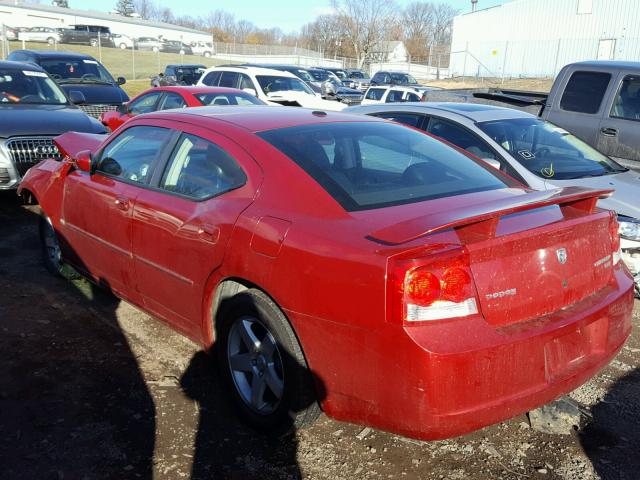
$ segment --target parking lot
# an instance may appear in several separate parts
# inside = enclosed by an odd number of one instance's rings
[[[634,479],[640,469],[638,419],[640,415],[640,302],[636,301],[633,323],[636,328],[620,354],[601,374],[571,394],[594,418],[583,428],[570,435],[548,435],[532,430],[525,415],[454,440],[422,442],[321,417],[312,428],[299,432],[292,438],[275,440],[250,431],[236,419],[218,382],[215,365],[192,343],[137,310],[80,280],[73,283],[52,277],[42,266],[37,231],[37,207],[21,207],[10,191],[0,196],[0,346],[4,367],[0,372],[0,458],[4,478],[87,479],[109,478],[336,479],[406,478],[411,479],[495,479],[556,478],[582,480],[595,479]]]

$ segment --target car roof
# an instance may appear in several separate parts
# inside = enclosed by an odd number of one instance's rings
[[[45,71],[40,66],[29,63],[18,61],[12,61],[2,60],[0,63],[0,68],[7,69],[12,69],[43,72]]]
[[[491,105],[475,103],[435,102],[404,102],[396,103],[356,106],[349,108],[347,112],[364,113],[378,111],[408,111],[429,114],[445,113],[451,115],[457,115],[473,122],[480,122],[496,120],[526,118],[537,118],[535,115],[519,110]]]
[[[279,107],[263,105],[265,106],[234,106],[233,108],[212,106],[184,109],[172,112],[171,111],[155,112],[143,116],[147,118],[163,118],[176,116],[181,119],[195,121],[200,125],[206,127],[209,118],[229,123],[252,132],[256,132],[291,127],[316,124],[343,122],[380,122],[384,120],[373,117],[337,112],[316,111],[297,107]]]
[[[79,59],[86,59],[95,60],[92,56],[75,52],[65,51],[58,51],[27,49],[22,50],[15,50],[10,53],[22,53],[30,55],[36,57],[40,59],[45,58],[56,58]]]
[[[203,68],[207,68],[205,65],[201,64],[169,64],[165,66],[168,68],[181,68],[190,67]]]
[[[601,60],[600,60],[600,61],[594,60],[590,61],[577,62],[566,66],[570,67],[573,65],[583,67],[599,67],[603,68],[626,69],[640,69],[640,62],[628,61]]]
[[[226,70],[241,73],[245,73],[249,72],[255,75],[269,75],[282,76],[294,78],[298,79],[298,77],[291,73],[287,71],[283,70],[278,70],[270,68],[257,67],[251,66],[215,66],[208,69],[207,72],[215,71],[217,70],[222,71]]]

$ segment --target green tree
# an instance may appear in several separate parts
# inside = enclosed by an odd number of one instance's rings
[[[133,13],[135,13],[135,8],[132,0],[118,0],[115,9],[118,14],[125,16],[132,16]]]

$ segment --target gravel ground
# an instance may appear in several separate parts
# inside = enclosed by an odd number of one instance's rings
[[[294,438],[278,441],[262,437],[241,425],[231,411],[212,364],[194,344],[127,304],[97,290],[84,281],[68,282],[50,276],[40,264],[36,209],[19,206],[12,195],[0,195],[0,348],[4,366],[0,370],[0,477],[10,479],[207,479],[414,479],[637,479],[640,475],[640,337],[636,330],[617,358],[597,377],[570,395],[585,406],[594,419],[587,426],[568,435],[546,435],[531,428],[525,415],[454,440],[422,442],[321,417],[312,428],[297,433]],[[640,324],[640,303],[636,302],[633,324]]]

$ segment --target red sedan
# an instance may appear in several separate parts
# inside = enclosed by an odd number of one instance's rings
[[[122,105],[118,110],[105,112],[100,117],[100,121],[112,131],[116,130],[121,125],[135,116],[156,111],[169,109],[215,105],[238,105],[242,106],[255,105],[264,105],[265,103],[251,94],[237,89],[218,87],[165,86],[153,88],[145,91],[127,103]]]
[[[426,440],[459,435],[540,406],[581,385],[614,358],[631,331],[633,279],[621,260],[616,215],[594,207],[598,198],[611,192],[571,188],[540,192],[531,191],[487,165],[419,131],[375,118],[291,108],[241,107],[190,109],[139,116],[106,138],[70,132],[55,139],[66,161],[45,161],[28,171],[19,193],[36,198],[42,209],[41,235],[46,267],[61,273],[64,262],[208,348],[215,344],[220,368],[241,415],[254,426],[274,432],[311,422],[321,408],[330,416]]]

